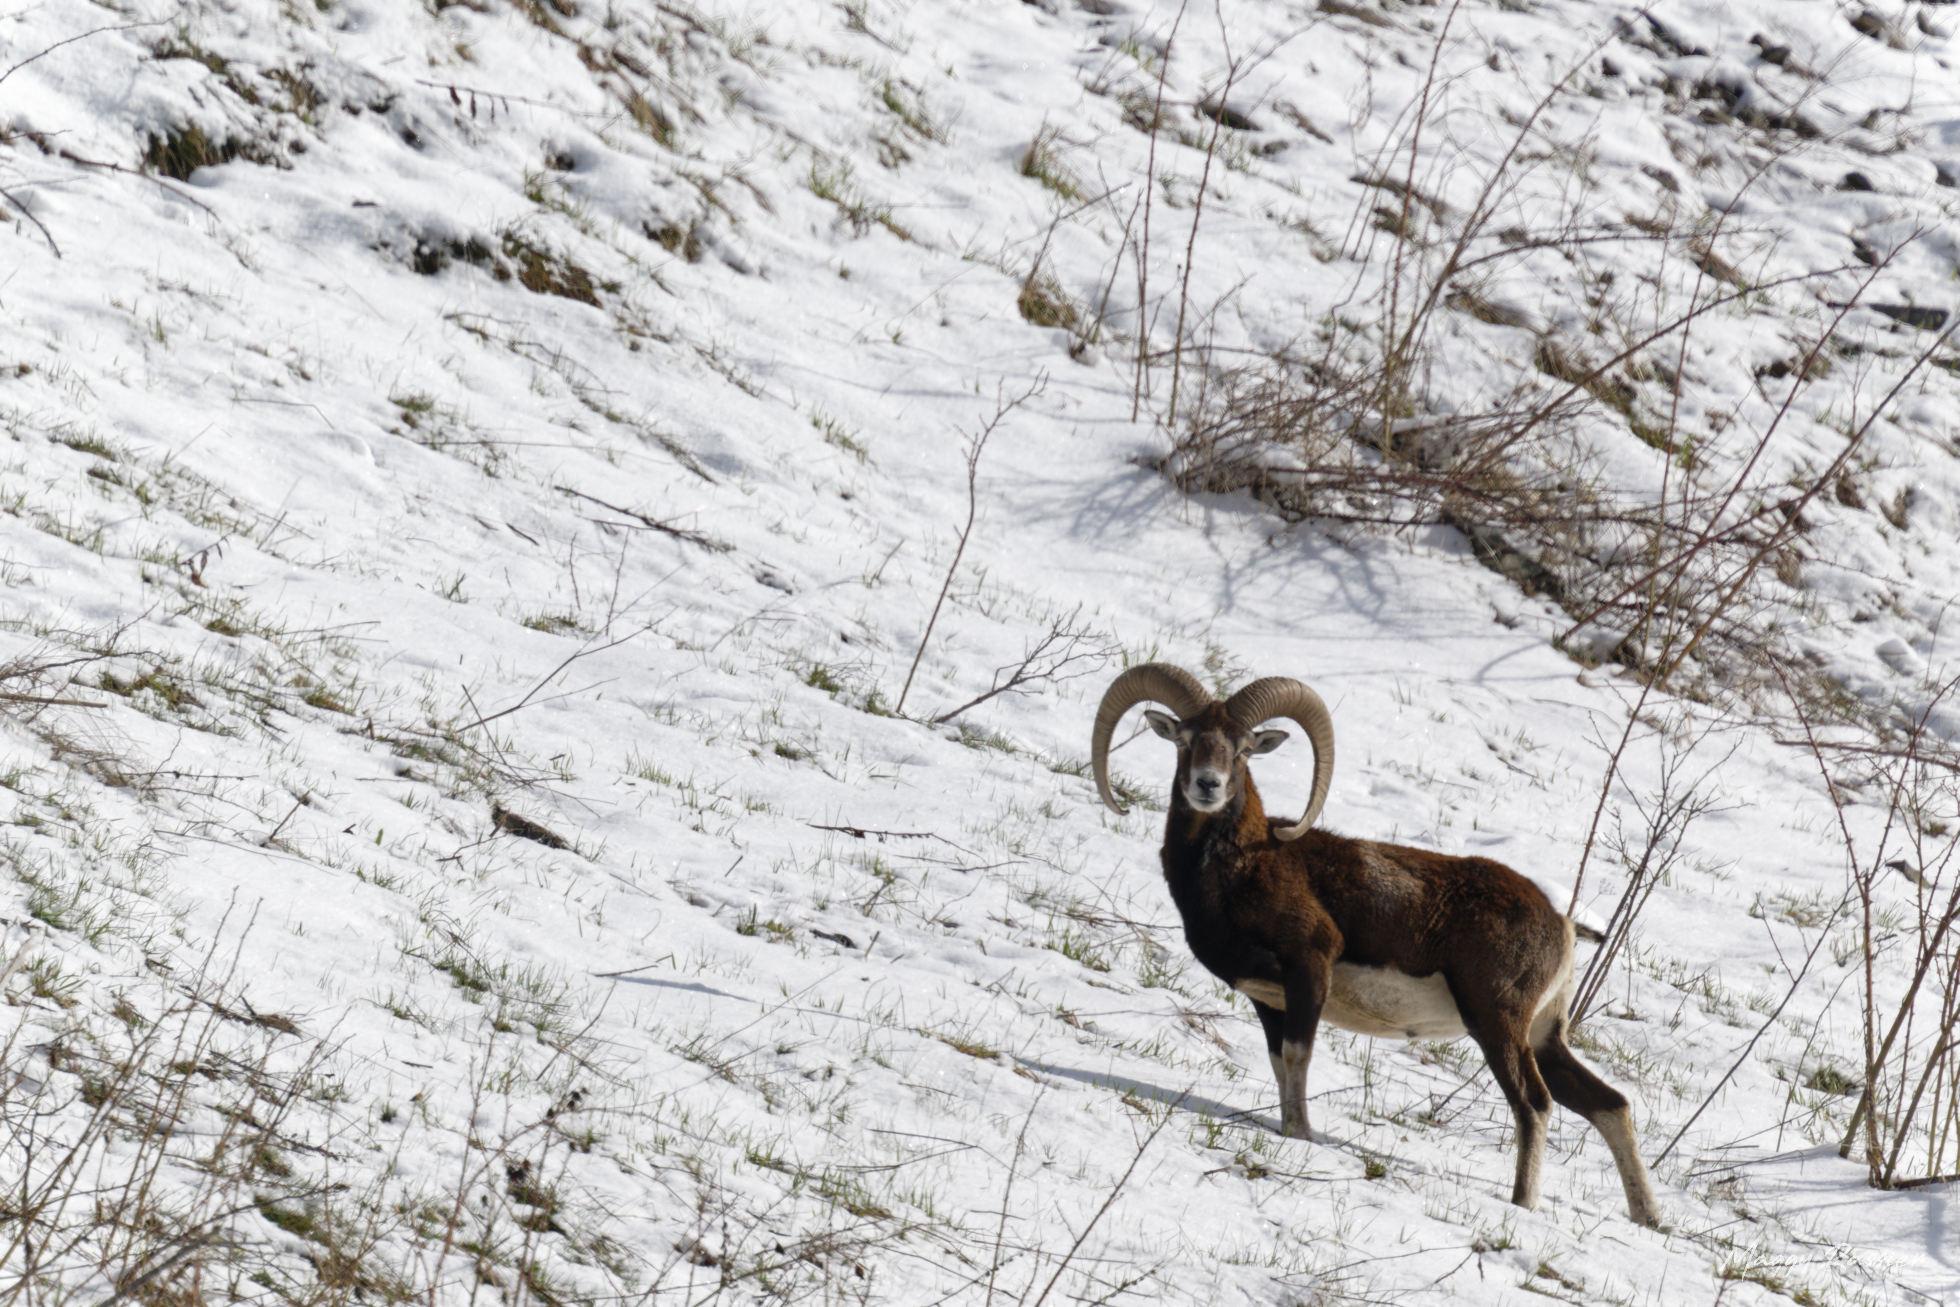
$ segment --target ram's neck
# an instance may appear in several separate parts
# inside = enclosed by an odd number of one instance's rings
[[[1209,813],[1197,812],[1185,800],[1181,786],[1173,785],[1166,825],[1163,859],[1165,874],[1174,884],[1229,872],[1243,852],[1269,841],[1269,824],[1259,795],[1248,774],[1241,772],[1234,787],[1234,798],[1222,809]]]

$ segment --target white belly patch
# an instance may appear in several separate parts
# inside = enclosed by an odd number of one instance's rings
[[[1330,991],[1322,1012],[1322,1021],[1356,1033],[1379,1037],[1447,1039],[1465,1034],[1465,1027],[1442,974],[1414,978],[1392,968],[1336,962],[1333,967]],[[1272,982],[1248,979],[1237,984],[1238,991],[1270,1007],[1285,1010],[1284,987]]]

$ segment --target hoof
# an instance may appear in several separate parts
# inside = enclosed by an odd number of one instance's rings
[[[1311,1140],[1311,1133],[1305,1121],[1284,1122],[1279,1131],[1285,1137],[1304,1140]]]

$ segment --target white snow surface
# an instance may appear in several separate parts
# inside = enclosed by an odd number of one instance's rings
[[[1341,745],[1328,826],[1498,859],[1569,888],[1636,684],[1554,650],[1566,616],[1480,566],[1457,535],[1286,526],[1246,498],[1185,498],[1155,471],[1168,367],[1133,411],[1134,277],[1122,229],[1150,165],[1120,94],[1149,94],[1174,21],[1165,109],[1199,146],[1159,134],[1150,305],[1167,340],[1211,123],[1189,107],[1220,92],[1231,55],[1264,51],[1229,96],[1256,124],[1210,174],[1187,297],[1222,348],[1267,349],[1308,332],[1358,275],[1340,235],[1371,203],[1363,174],[1420,88],[1441,30],[1453,148],[1483,159],[1571,68],[1586,91],[1555,102],[1548,139],[1585,140],[1598,213],[1737,204],[1758,277],[1856,262],[1851,243],[1922,235],[1881,272],[1875,301],[1954,311],[1960,111],[1947,6],[1879,6],[1877,38],[1823,1],[1424,6],[1132,0],[846,5],[57,0],[0,12],[1,662],[76,662],[37,691],[100,706],[10,704],[3,734],[7,1032],[44,1081],[71,1075],[47,1049],[161,1005],[213,949],[254,1012],[286,1018],[275,1056],[295,1065],[324,1042],[331,1089],[296,1109],[292,1166],[361,1194],[442,1194],[496,1134],[576,1118],[582,1142],[550,1153],[568,1227],[536,1240],[561,1300],[1512,1303],[1530,1289],[1574,1302],[1960,1302],[1948,1189],[1878,1195],[1832,1147],[1850,1101],[1796,1086],[1817,1065],[1861,1066],[1854,977],[1832,947],[1771,1020],[1822,916],[1845,886],[1835,814],[1806,755],[1764,728],[1725,721],[1696,758],[1717,792],[1588,1025],[1584,1056],[1632,1098],[1654,1168],[1670,1231],[1628,1223],[1607,1149],[1578,1119],[1557,1114],[1539,1211],[1510,1207],[1510,1116],[1471,1045],[1375,1042],[1323,1029],[1309,1084],[1317,1138],[1285,1141],[1251,1009],[1191,962],[1155,861],[1162,809],[1104,810],[1084,769],[1092,706],[1121,659],[1168,658],[1226,685],[1268,673],[1307,678],[1330,703]],[[1904,388],[1860,470],[1867,508],[1818,501],[1804,548],[1817,628],[1797,634],[1852,692],[1912,712],[1951,661],[1960,416],[1952,372],[1927,366]],[[1696,336],[1687,365],[1736,415],[1708,457],[1738,459],[1782,395],[1752,376],[1843,295],[1835,284],[1759,294]],[[1863,352],[1765,458],[1763,479],[1828,462],[1848,405],[1873,402],[1932,334],[1859,308]],[[1471,407],[1530,359],[1530,334],[1463,319],[1440,343],[1441,397]],[[1111,653],[934,726],[1069,615]],[[401,1228],[370,1251],[445,1303],[543,1295],[506,1275],[491,1289]],[[1511,263],[1487,293],[1554,327],[1586,317],[1585,277],[1548,257]],[[1036,257],[1065,295],[1110,317],[1088,349],[1016,311]],[[1702,85],[1769,112],[1811,114],[1821,142],[1696,122]],[[994,430],[976,468],[973,525],[904,708],[891,715],[968,516],[967,440],[1031,388]],[[143,172],[146,149],[189,128],[245,150],[179,180]],[[1273,811],[1298,811],[1312,756],[1298,740],[1256,767]],[[1604,824],[1659,784],[1662,736],[1641,732]],[[1161,799],[1171,757],[1147,732],[1114,755],[1128,782]],[[251,1210],[228,1236],[308,1268],[305,1242]],[[1659,476],[1660,455],[1602,437],[1598,452],[1635,493]],[[1596,853],[1579,915],[1610,909],[1624,872]],[[1079,199],[1021,172],[1044,130]],[[1572,164],[1550,150],[1517,205],[1551,204]],[[563,836],[561,849],[499,829],[493,806]],[[23,949],[67,978],[59,999],[29,987]],[[1630,244],[1597,255],[1631,284],[1645,256]],[[1440,198],[1475,197],[1468,165]]]

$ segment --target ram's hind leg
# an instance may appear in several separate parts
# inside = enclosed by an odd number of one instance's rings
[[[1535,1050],[1535,1057],[1551,1096],[1561,1105],[1584,1117],[1602,1136],[1614,1157],[1632,1220],[1652,1228],[1660,1228],[1660,1211],[1639,1153],[1627,1099],[1578,1060],[1565,1041],[1565,1021],[1561,1018]]]
[[[1518,1151],[1512,1200],[1516,1205],[1533,1210],[1539,1201],[1541,1172],[1545,1153],[1551,1096],[1521,1029],[1494,1054],[1488,1047],[1485,1054],[1512,1108],[1518,1131]]]
[[[1512,1110],[1518,1133],[1518,1153],[1512,1200],[1517,1205],[1532,1210],[1537,1204],[1552,1096],[1528,1042],[1529,1014],[1509,1011],[1476,1011],[1458,994],[1454,995],[1469,1032],[1479,1045],[1493,1075]]]

